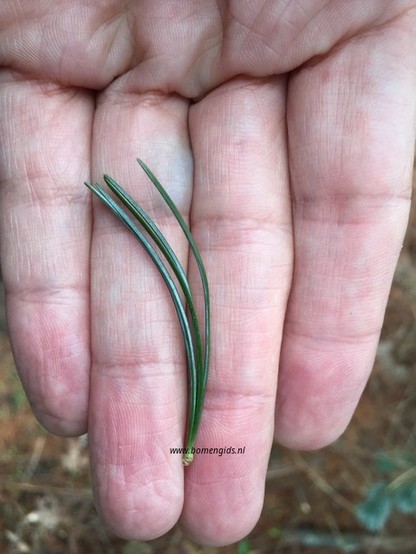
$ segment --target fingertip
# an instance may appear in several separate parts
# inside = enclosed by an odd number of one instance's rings
[[[48,431],[56,435],[68,437],[84,434],[87,430],[89,391],[89,374],[90,366],[89,337],[87,332],[85,339],[81,336],[84,322],[83,318],[77,317],[72,313],[66,315],[62,307],[43,304],[41,309],[34,305],[29,305],[13,299],[13,317],[9,318],[11,343],[17,370],[30,405],[35,416],[41,425]]]
[[[151,472],[146,476],[146,470],[137,472],[137,475],[127,482],[124,477],[132,468],[115,467],[111,468],[107,466],[101,472],[95,467],[93,472],[94,484],[94,497],[97,510],[109,530],[118,536],[126,540],[134,540],[149,541],[162,536],[173,528],[179,519],[183,505],[183,479],[174,479],[167,473],[165,477],[157,478]],[[154,471],[158,471],[155,465]]]
[[[242,505],[240,510],[231,518],[219,518],[217,514],[213,514],[212,521],[212,525],[218,528],[214,533],[210,526],[202,528],[198,518],[193,519],[188,517],[186,521],[181,521],[181,526],[184,530],[189,538],[197,543],[210,548],[218,548],[232,545],[245,538],[253,529],[260,518],[263,506],[263,497],[260,503],[249,503]]]
[[[274,438],[278,443],[287,448],[298,450],[316,450],[327,446],[339,438],[344,432],[350,422],[367,380],[369,363],[364,368],[348,359],[348,355],[338,353],[338,361],[330,363],[327,358],[324,362],[319,356],[306,362],[298,359],[291,364],[282,363],[276,404]],[[337,357],[335,351],[333,357]]]
[[[271,443],[271,435],[266,433],[262,441],[251,442],[255,433],[239,439],[245,442],[244,453],[239,454],[236,448],[231,446],[225,450],[230,450],[220,455],[203,453],[204,448],[209,452],[209,447],[204,447],[204,434],[202,432],[200,445],[201,452],[196,455],[193,464],[185,470],[186,482],[184,510],[179,524],[191,538],[201,544],[211,547],[222,547],[236,543],[250,533],[259,520],[264,502],[265,480]],[[218,443],[225,438],[217,438]],[[210,442],[214,439],[211,435]],[[257,432],[257,438],[261,433]]]
[[[324,421],[316,420],[313,424],[306,422],[301,423],[297,422],[294,424],[290,421],[281,418],[276,421],[274,439],[283,447],[294,450],[309,451],[318,450],[331,444],[339,438],[344,432],[350,421],[333,422],[328,428],[328,418]]]
[[[87,423],[87,414],[85,413],[80,414],[75,410],[67,412],[63,412],[61,408],[57,410],[44,405],[40,406],[31,403],[31,407],[34,415],[40,424],[49,432],[55,435],[66,437],[76,437],[85,434],[88,428]]]

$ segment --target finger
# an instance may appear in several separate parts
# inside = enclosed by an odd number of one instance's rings
[[[377,54],[373,54],[372,37],[362,38],[346,46],[318,64],[302,70],[291,79],[289,87],[288,121],[291,179],[293,189],[295,246],[295,273],[285,325],[276,416],[276,438],[285,445],[297,448],[315,448],[327,444],[339,436],[348,424],[372,368],[387,299],[408,216],[412,152],[414,143],[413,118],[415,113],[414,76],[410,70],[412,59],[400,59],[406,52],[415,51],[398,35],[385,33],[377,41]]]
[[[280,340],[292,267],[291,222],[287,177],[285,142],[285,89],[283,80],[254,81],[239,79],[218,89],[192,108],[190,126],[195,162],[195,188],[192,207],[192,231],[206,265],[212,300],[212,360],[200,433],[196,448],[244,447],[244,455],[195,454],[194,463],[186,470],[185,507],[182,521],[187,530],[201,541],[218,545],[231,543],[246,535],[257,521],[263,502],[265,476],[273,435],[273,419]],[[194,290],[199,286],[195,267],[190,267]]]
[[[109,526],[118,534],[127,538],[151,539],[164,533],[176,522],[182,509],[183,497],[183,467],[180,459],[169,455],[169,447],[183,445],[186,407],[186,364],[183,352],[183,341],[173,304],[163,281],[141,246],[117,220],[100,205],[94,204],[94,234],[92,246],[92,368],[89,427],[94,488],[99,509]],[[192,165],[187,134],[187,102],[157,94],[131,95],[126,93],[115,96],[110,92],[99,102],[95,126],[94,166],[96,178],[105,171],[124,187],[160,226],[186,269],[187,246],[179,227],[163,201],[136,162],[138,156],[144,160],[167,188],[183,214],[188,214],[191,199]]]
[[[92,100],[86,93],[43,82],[20,80],[4,70],[0,78],[0,132],[1,258],[11,342],[19,373],[36,416],[51,431],[68,435],[86,432],[89,385],[89,307],[88,286],[89,278],[90,208],[83,182],[89,175],[90,132],[93,106]]]

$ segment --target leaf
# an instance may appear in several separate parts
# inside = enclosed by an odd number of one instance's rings
[[[416,483],[407,483],[402,484],[401,486],[395,489],[392,495],[392,500],[395,508],[401,512],[407,514],[416,513]]]
[[[397,449],[389,452],[381,451],[376,454],[376,465],[378,470],[386,474],[390,474],[399,470],[406,470],[406,469],[416,465],[416,457],[414,452],[410,452]]]
[[[237,548],[237,554],[250,554],[251,551],[249,543],[247,539],[243,539],[238,543]]]
[[[398,469],[399,465],[397,458],[397,453],[391,454],[384,452],[379,452],[376,456],[376,465],[377,469],[383,473],[388,474],[392,473]]]
[[[392,498],[386,483],[376,483],[369,488],[365,501],[357,505],[355,509],[355,514],[358,520],[362,523],[364,527],[370,531],[377,531],[382,529],[391,513],[393,506]]]

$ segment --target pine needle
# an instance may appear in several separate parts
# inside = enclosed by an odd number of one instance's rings
[[[141,244],[159,271],[168,289],[177,314],[183,336],[188,366],[188,406],[186,447],[183,458],[184,465],[188,465],[192,462],[196,438],[201,420],[210,361],[210,302],[207,276],[201,256],[188,226],[170,196],[145,163],[138,158],[138,162],[156,188],[176,219],[186,237],[198,268],[202,286],[204,301],[204,338],[202,338],[201,327],[197,314],[193,295],[184,269],[166,238],[155,223],[149,216],[117,182],[108,175],[104,175],[104,181],[138,223],[140,228],[136,223],[109,194],[101,185],[84,183],[94,193],[133,234]],[[183,304],[180,293],[167,267],[173,271],[184,297]],[[147,237],[151,237],[159,252],[154,247]]]

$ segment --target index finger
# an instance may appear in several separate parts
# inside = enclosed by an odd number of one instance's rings
[[[81,183],[90,176],[90,143],[93,112],[93,95],[87,92],[41,81],[20,78],[4,69],[0,76],[0,148],[1,210],[0,225],[2,273],[5,287],[7,312],[11,343],[19,374],[36,416],[52,432],[68,435],[86,432],[89,388],[90,347],[89,324],[89,260],[91,217],[89,195]]]

